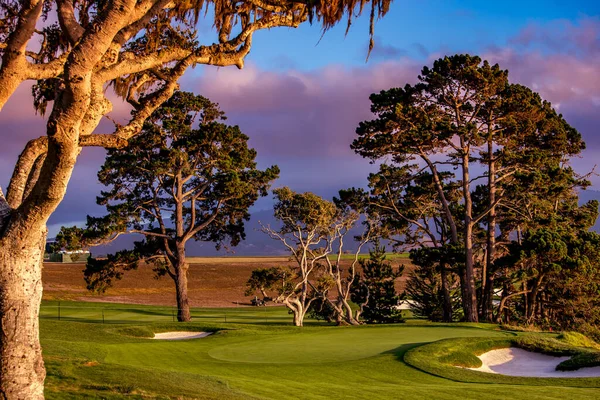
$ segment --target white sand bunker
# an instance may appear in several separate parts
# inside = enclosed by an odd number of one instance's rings
[[[576,378],[579,377],[600,377],[600,367],[583,368],[575,371],[557,371],[556,366],[571,357],[556,357],[528,351],[517,348],[504,348],[490,351],[478,356],[481,360],[483,365],[478,368],[468,368],[476,371],[513,376],[526,377]]]
[[[203,338],[212,334],[214,332],[201,332],[179,331],[175,331],[171,332],[156,333],[153,339],[162,340],[182,340]]]

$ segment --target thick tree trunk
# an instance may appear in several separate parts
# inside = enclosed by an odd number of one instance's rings
[[[185,234],[184,203],[184,183],[181,168],[178,171],[175,175],[175,215],[176,243],[175,254],[176,258],[175,263],[175,275],[177,307],[178,308],[177,317],[179,322],[187,322],[191,321],[188,293],[188,274],[189,266],[186,260],[186,254],[185,245],[187,240]]]
[[[11,399],[43,399],[45,372],[39,340],[39,310],[42,294],[42,286],[41,275],[46,235],[46,222],[63,198],[80,149],[76,142],[64,138],[65,129],[56,129],[55,116],[48,121],[49,130],[54,134],[48,141],[48,153],[40,172],[40,177],[22,203],[16,204],[8,217],[0,225],[4,225],[0,230],[0,305],[1,309],[0,370],[0,398]],[[6,206],[3,195],[0,204]]]
[[[188,274],[189,266],[186,261],[185,256],[185,250],[184,246],[178,246],[177,252],[178,258],[175,268],[176,275],[175,277],[177,308],[178,308],[177,315],[178,322],[187,322],[191,321],[188,292]]]
[[[283,300],[283,304],[292,312],[293,316],[293,320],[294,326],[301,327],[303,326],[303,321],[305,316],[306,310],[306,306],[305,308],[299,299],[293,299],[291,300],[287,298]]]
[[[294,311],[294,326],[301,327],[303,326],[303,319],[300,312],[296,311]]]
[[[536,318],[536,313],[538,310],[538,297],[543,279],[545,278],[545,274],[541,274],[535,279],[533,283],[530,291],[527,296],[528,300],[528,306],[526,314],[527,321],[529,324],[533,323]]]
[[[1,332],[0,347],[0,399],[43,399],[45,372],[39,340],[39,310],[42,294],[41,274],[46,235],[44,229],[20,234],[17,230],[9,229],[0,239],[0,309],[1,313],[0,328]]]

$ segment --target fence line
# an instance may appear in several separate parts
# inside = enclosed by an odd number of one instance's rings
[[[166,306],[136,307],[128,306],[124,307],[78,306],[65,305],[58,302],[52,305],[46,303],[40,307],[40,318],[46,320],[91,322],[98,323],[141,323],[176,322],[179,309],[175,306],[170,307]],[[190,313],[193,321],[200,322],[227,323],[288,323],[290,319],[286,309],[282,307],[248,307],[246,308],[229,308],[223,309],[209,308],[205,309],[199,308],[191,308]]]

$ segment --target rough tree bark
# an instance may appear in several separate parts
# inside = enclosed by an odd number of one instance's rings
[[[6,399],[43,399],[45,372],[39,341],[39,306],[42,295],[41,265],[45,246],[46,232],[44,227],[41,223],[38,229],[30,230],[25,237],[19,237],[10,232],[0,240],[0,328],[2,332],[2,341],[0,341],[0,366],[1,382],[0,397]],[[23,246],[24,240],[38,243],[35,247]],[[16,227],[10,225],[9,230],[13,231]]]
[[[187,322],[191,321],[188,294],[188,274],[189,266],[186,260],[185,245],[187,241],[185,237],[184,216],[183,208],[184,206],[184,191],[182,174],[179,170],[175,176],[176,195],[175,198],[175,214],[176,236],[176,247],[175,252],[177,259],[175,263],[175,276],[177,307],[178,308],[177,317],[179,322]]]
[[[190,309],[188,295],[188,274],[189,266],[185,259],[185,255],[183,255],[183,259],[179,259],[175,268],[176,272],[175,282],[176,286],[176,295],[178,312],[177,313],[177,318],[179,322],[187,322],[191,321]]]

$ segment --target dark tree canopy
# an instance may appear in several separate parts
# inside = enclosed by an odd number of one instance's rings
[[[74,251],[87,249],[88,245],[85,229],[76,226],[68,227],[62,226],[60,230],[56,235],[54,243],[50,247],[51,252],[57,252],[63,250],[70,251]]]
[[[569,158],[580,153],[585,147],[580,134],[547,102],[529,88],[508,82],[508,72],[475,56],[461,54],[442,58],[423,68],[416,84],[387,90],[370,96],[374,119],[360,122],[352,148],[359,154],[374,161],[385,159],[387,164],[382,165],[379,172],[369,177],[370,191],[361,195],[368,201],[370,213],[378,215],[384,231],[402,247],[462,248],[464,259],[453,265],[437,263],[442,282],[448,283],[454,273],[460,277],[461,301],[466,321],[493,320],[493,298],[501,272],[495,261],[504,254],[509,238],[535,219],[531,212],[553,215],[551,202],[543,207],[539,200],[550,197],[560,204],[570,189],[588,186],[568,165]],[[452,319],[450,286],[441,284],[445,287],[446,319]]]
[[[272,181],[278,177],[279,169],[275,166],[262,170],[256,169],[256,151],[247,146],[248,137],[236,126],[229,126],[220,121],[226,118],[216,105],[204,97],[177,91],[174,96],[153,114],[146,123],[141,134],[132,140],[128,149],[111,149],[98,175],[100,182],[110,188],[98,197],[98,203],[107,207],[108,215],[98,218],[88,217],[88,233],[100,239],[110,240],[124,233],[137,233],[145,236],[143,241],[137,242],[134,249],[109,256],[107,260],[91,260],[85,274],[90,289],[103,291],[127,269],[135,268],[142,261],[153,262],[158,276],[167,274],[177,281],[181,280],[181,268],[186,274],[185,245],[188,240],[213,241],[219,249],[223,244],[235,246],[245,237],[244,224],[250,217],[248,210],[260,196],[265,196]]]

